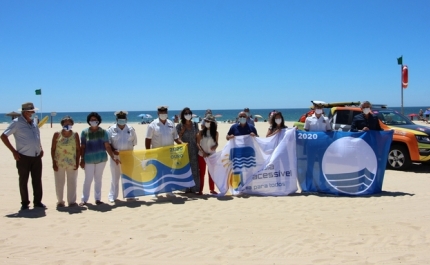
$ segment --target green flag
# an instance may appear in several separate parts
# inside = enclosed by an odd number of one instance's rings
[[[402,65],[403,64],[402,61],[402,56],[398,58],[397,59],[398,65]]]
[[[35,89],[35,94],[37,95],[41,95],[42,93],[41,89],[37,89],[36,91]]]

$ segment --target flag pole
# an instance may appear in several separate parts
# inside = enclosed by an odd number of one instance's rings
[[[402,78],[403,64],[401,64],[400,73],[402,74],[400,74],[401,94],[401,114],[404,115],[403,104],[403,81],[402,83],[403,79]]]
[[[43,120],[42,119],[43,114],[42,116],[43,113],[41,112],[43,112],[42,103],[42,93],[40,94],[41,108],[40,117],[39,121]],[[40,90],[41,92],[41,87]]]

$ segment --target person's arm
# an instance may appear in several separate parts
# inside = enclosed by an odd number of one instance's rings
[[[85,132],[83,131],[82,130],[81,137],[80,154],[80,158],[81,160],[80,165],[83,170],[85,167],[85,161],[84,156],[85,152],[86,142]]]
[[[147,149],[151,149],[151,143],[152,139],[146,138],[145,141],[145,148]]]
[[[3,133],[2,133],[1,137],[2,141],[5,145],[12,153],[14,157],[15,160],[18,161],[20,160],[20,156],[19,154],[11,144],[9,140],[7,135]]]
[[[250,126],[251,131],[250,135],[256,137],[254,136],[258,137],[258,134],[256,129],[253,125],[251,128]]]
[[[75,168],[73,169],[77,170],[79,168],[80,156],[80,141],[78,133],[74,133],[75,137],[76,151],[76,161]]]
[[[309,131],[310,127],[310,122],[308,118],[306,118],[304,128],[305,131]]]
[[[111,148],[111,144],[110,146],[109,142],[104,142],[104,145],[106,150],[108,154],[114,162],[118,165],[120,163],[121,163],[119,159],[117,158],[115,158],[114,153]]]
[[[357,120],[355,116],[352,121],[350,131],[353,132],[358,132],[357,126],[356,122],[357,124]]]
[[[380,125],[379,118],[377,116],[373,116],[375,117],[376,126],[375,124],[375,129],[379,131],[382,131],[383,130]]]
[[[57,162],[55,159],[56,145],[59,133],[57,131],[53,136],[51,146],[51,154],[53,169],[54,171],[58,171],[58,167]]]
[[[211,150],[214,151],[217,149],[218,145],[218,138],[219,134],[217,131],[216,136],[216,141],[215,145],[211,147]]]
[[[326,124],[326,131],[332,131],[332,128],[331,123],[327,117],[324,117]]]

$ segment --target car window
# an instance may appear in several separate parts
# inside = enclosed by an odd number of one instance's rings
[[[378,116],[381,120],[384,123],[388,125],[401,125],[412,124],[409,119],[402,115],[398,113],[394,112],[388,112],[380,111],[378,114]]]

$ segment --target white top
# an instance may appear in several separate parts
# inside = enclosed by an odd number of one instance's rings
[[[148,139],[152,139],[151,144],[152,148],[156,148],[164,146],[174,145],[174,140],[178,139],[179,138],[175,127],[173,122],[169,120],[166,120],[165,124],[164,124],[157,118],[148,125],[148,128],[146,138]]]
[[[212,151],[211,149],[216,143],[212,137],[211,138],[210,131],[208,130],[206,131],[206,135],[205,137],[201,137],[200,145],[204,151],[205,153],[212,154],[216,152],[217,151]],[[203,154],[200,149],[198,154],[201,156],[203,156]]]
[[[331,125],[327,117],[324,117],[322,114],[318,119],[314,113],[312,116],[306,118],[305,123],[304,129],[310,131],[331,131]]]
[[[126,124],[125,127],[121,130],[116,123],[115,125],[110,126],[107,131],[109,136],[109,143],[112,145],[114,149],[120,151],[129,150],[133,150],[133,148],[137,143],[137,138],[136,133],[133,127]]]

